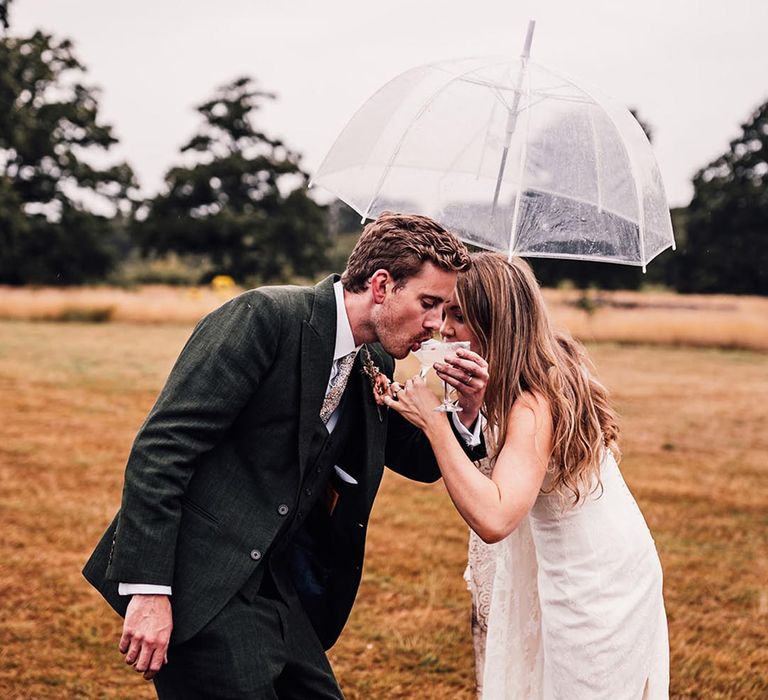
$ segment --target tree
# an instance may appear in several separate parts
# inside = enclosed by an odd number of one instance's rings
[[[680,291],[705,293],[768,294],[768,101],[755,110],[748,121],[741,126],[742,134],[730,143],[729,150],[700,170],[693,179],[694,194],[688,209],[687,230],[675,267],[677,286]]]
[[[306,185],[309,176],[300,168],[300,158],[279,140],[271,138],[254,126],[252,116],[266,99],[274,99],[274,94],[257,89],[252,78],[242,77],[218,89],[214,97],[197,108],[203,119],[202,128],[180,151],[192,156],[193,165],[173,167],[165,176],[165,191],[147,202],[139,214],[135,229],[137,240],[145,255],[161,255],[169,252],[203,254],[210,257],[218,274],[227,274],[240,281],[281,281],[297,276],[311,276],[324,267],[329,240],[323,209],[307,196]]]
[[[639,124],[646,136],[649,142],[652,143],[653,141],[653,129],[649,123],[642,119],[639,115],[639,111],[635,108],[628,108],[631,114]]]
[[[9,11],[9,7],[11,0],[0,0],[0,26],[7,30],[9,27],[9,19],[8,15]]]
[[[102,169],[88,163],[86,155],[95,149],[108,150],[116,141],[110,127],[99,122],[97,91],[79,82],[84,69],[75,57],[72,43],[37,31],[29,38],[0,37],[0,104],[7,105],[0,113],[0,283],[16,284],[31,283],[68,284],[103,278],[115,261],[110,239],[113,223],[110,219],[117,212],[128,210],[128,190],[135,185],[132,170],[125,163]],[[94,208],[102,208],[102,214],[92,213]]]

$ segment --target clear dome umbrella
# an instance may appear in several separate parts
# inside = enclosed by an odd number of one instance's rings
[[[313,183],[327,189],[368,219],[388,210],[429,215],[468,243],[513,255],[602,261],[643,266],[675,242],[662,180],[649,142],[638,122],[624,106],[532,61],[528,57],[533,27],[532,22],[521,58],[474,58],[433,63],[407,71],[386,84],[359,109],[338,137],[313,178]]]

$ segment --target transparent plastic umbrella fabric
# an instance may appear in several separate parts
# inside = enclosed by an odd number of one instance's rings
[[[367,101],[344,128],[312,180],[338,197],[366,218],[374,218],[385,210],[429,215],[471,244],[513,255],[599,260],[642,266],[674,243],[669,210],[660,174],[651,147],[641,127],[626,108],[527,59],[489,58],[443,62],[415,68],[393,79]]]

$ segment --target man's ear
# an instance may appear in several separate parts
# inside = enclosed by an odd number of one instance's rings
[[[377,269],[369,279],[369,287],[373,300],[375,304],[381,304],[394,285],[394,282],[390,273],[384,269]]]

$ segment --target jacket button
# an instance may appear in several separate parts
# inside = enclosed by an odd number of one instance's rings
[[[262,555],[260,551],[256,549],[255,549],[250,552],[250,558],[255,561],[257,561],[261,559]]]
[[[282,516],[283,516],[287,515],[289,511],[289,507],[285,504],[280,504],[277,509],[278,514]]]
[[[307,497],[311,496],[312,492],[311,488],[306,488],[305,490],[305,494]]]

